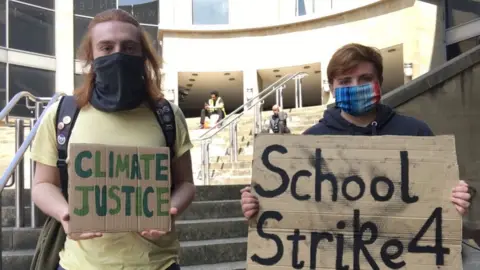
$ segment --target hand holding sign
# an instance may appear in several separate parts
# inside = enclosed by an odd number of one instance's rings
[[[85,240],[94,238],[101,237],[102,235],[102,233],[95,232],[91,233],[86,232],[84,233],[69,233],[68,236],[71,239],[77,241],[81,240]],[[67,232],[69,231],[69,227],[70,215],[67,213],[65,213],[62,217],[61,223],[63,227],[65,232]]]
[[[141,232],[141,235],[146,238],[150,240],[156,240],[167,233],[168,232],[156,230],[146,230]],[[174,216],[176,216],[178,212],[178,209],[174,207],[170,208],[169,212],[171,216],[171,221],[173,224],[174,220]]]
[[[248,186],[241,190],[241,200],[242,210],[245,217],[245,218],[249,219],[251,218],[257,214],[259,209],[259,204],[258,200],[255,196],[251,194],[251,188],[252,187]]]
[[[472,195],[469,192],[469,188],[468,184],[464,181],[459,181],[458,185],[452,189],[452,195],[451,200],[453,204],[454,204],[457,211],[462,215],[466,214],[470,205],[470,200],[472,199]]]

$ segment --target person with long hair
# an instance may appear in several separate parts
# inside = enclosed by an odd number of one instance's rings
[[[79,51],[87,71],[82,86],[74,91],[79,112],[69,140],[72,143],[80,143],[131,146],[136,147],[166,147],[166,139],[150,105],[163,99],[160,83],[160,62],[146,33],[135,19],[128,13],[119,9],[112,9],[98,14],[91,21]],[[88,232],[77,234],[69,234],[60,255],[59,269],[74,270],[96,269],[151,270],[167,270],[179,269],[178,261],[179,243],[173,227],[170,232],[151,230],[141,232],[107,233]],[[57,163],[58,158],[55,119],[59,103],[57,102],[47,109],[41,122],[32,147],[31,157],[36,163],[34,182],[32,188],[32,199],[42,211],[60,222],[67,233],[69,225],[69,206],[60,189],[61,185]],[[184,115],[177,105],[170,104],[174,114],[176,131],[174,150],[174,157],[171,164],[172,187],[170,215],[174,224],[174,217],[186,209],[194,199],[195,189],[193,178],[190,150],[193,146],[190,140]]]

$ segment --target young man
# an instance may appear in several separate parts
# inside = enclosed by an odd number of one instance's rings
[[[80,50],[86,65],[91,67],[85,77],[84,85],[75,91],[75,95],[79,112],[71,132],[70,143],[79,143],[117,145],[140,147],[159,147],[166,146],[166,139],[158,122],[150,104],[161,101],[163,97],[160,86],[159,62],[149,40],[139,24],[129,13],[118,9],[103,12],[95,16],[91,22]],[[116,269],[131,270],[137,269],[154,270],[170,270],[179,269],[178,263],[179,242],[173,227],[171,232],[165,232],[150,230],[139,233],[134,232],[116,233],[86,233],[68,235],[60,255],[59,269],[75,270],[90,269],[112,270]],[[61,184],[57,162],[58,158],[56,128],[57,102],[47,109],[38,130],[32,148],[31,158],[37,163],[32,191],[32,199],[43,212],[59,221],[66,232],[69,226],[69,206],[60,189]],[[195,189],[193,181],[190,151],[192,145],[183,113],[177,106],[171,104],[175,120],[176,135],[174,149],[174,157],[171,164],[172,183],[175,187],[171,195],[171,207],[170,212],[172,219],[186,209],[194,199]],[[69,118],[61,124],[69,125],[74,119]],[[59,145],[65,143],[59,134],[58,141]]]
[[[219,122],[224,118],[226,114],[225,112],[223,99],[220,97],[218,92],[216,91],[212,91],[210,95],[210,98],[201,111],[201,113],[200,128],[204,129],[205,117],[207,116],[210,118],[212,114],[217,114],[218,118],[217,122]]]
[[[272,116],[267,120],[268,133],[273,133],[277,134],[290,133],[290,131],[287,126],[287,113],[283,112],[280,112],[280,108],[277,104],[272,107],[272,112],[273,112]]]
[[[425,123],[411,117],[400,115],[387,106],[380,104],[381,91],[380,87],[383,81],[383,70],[382,57],[376,49],[358,44],[348,44],[335,52],[327,68],[327,73],[330,89],[334,89],[334,95],[337,106],[325,111],[323,119],[303,133],[309,135],[361,135],[365,136],[386,135],[415,136],[433,136],[433,133]],[[469,186],[463,181],[459,181],[458,185],[452,189],[451,200],[460,214],[465,214],[470,204]],[[251,187],[242,188],[242,209],[245,217],[249,219],[256,215],[259,208],[258,199],[251,194]]]

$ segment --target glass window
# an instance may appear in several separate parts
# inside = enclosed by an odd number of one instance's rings
[[[480,18],[480,0],[446,0],[447,10],[447,28],[460,25],[466,23],[475,19]]]
[[[16,49],[49,55],[55,55],[55,15],[52,11],[10,1],[9,4],[9,47]]]
[[[159,52],[160,46],[158,39],[158,27],[152,26],[142,25],[142,26],[148,34],[152,42],[152,46],[155,50],[155,51]]]
[[[300,16],[309,15],[315,13],[315,9],[317,0],[296,0],[296,16]],[[331,3],[323,1],[322,1],[318,3],[321,4],[323,8],[330,6],[331,8]]]
[[[45,97],[52,97],[55,91],[55,72],[51,71],[27,67],[9,64],[9,91],[8,96],[9,100],[18,93],[22,91],[27,91],[36,96]],[[24,102],[20,102],[11,112],[12,115],[26,117],[33,117],[34,112],[26,107]]]
[[[55,8],[54,5],[55,0],[20,0],[20,2],[23,2],[38,6],[44,7],[46,8],[53,9]]]
[[[458,56],[475,47],[480,44],[480,36],[478,36],[465,40],[461,41],[457,43],[453,44],[447,46],[447,60],[449,60]]]
[[[78,16],[74,16],[74,51],[75,59],[78,59],[78,50],[81,43],[85,34],[87,31],[88,26],[91,20],[91,18],[82,17]]]
[[[195,25],[200,25],[211,24],[209,25],[218,24],[229,24],[229,0],[192,0],[192,23]]]
[[[3,110],[4,106],[5,108],[7,98],[6,87],[6,63],[0,63],[0,110]]]
[[[158,10],[159,8],[158,4],[158,0],[118,0],[119,8],[124,10],[132,14],[140,23],[151,24],[158,24],[159,20],[159,14]]]
[[[76,89],[80,87],[82,85],[83,81],[83,74],[74,74],[74,88]]]
[[[92,17],[101,12],[110,9],[117,8],[116,4],[116,0],[74,0],[74,13],[77,14],[83,15],[90,16]]]
[[[6,47],[6,1],[1,1],[0,4],[0,46]]]

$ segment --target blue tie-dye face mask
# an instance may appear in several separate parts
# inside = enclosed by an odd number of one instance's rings
[[[336,106],[345,112],[351,115],[357,116],[362,115],[369,112],[380,102],[381,92],[380,87],[378,83],[363,84],[365,85],[351,86],[339,87],[335,89],[335,98]]]

